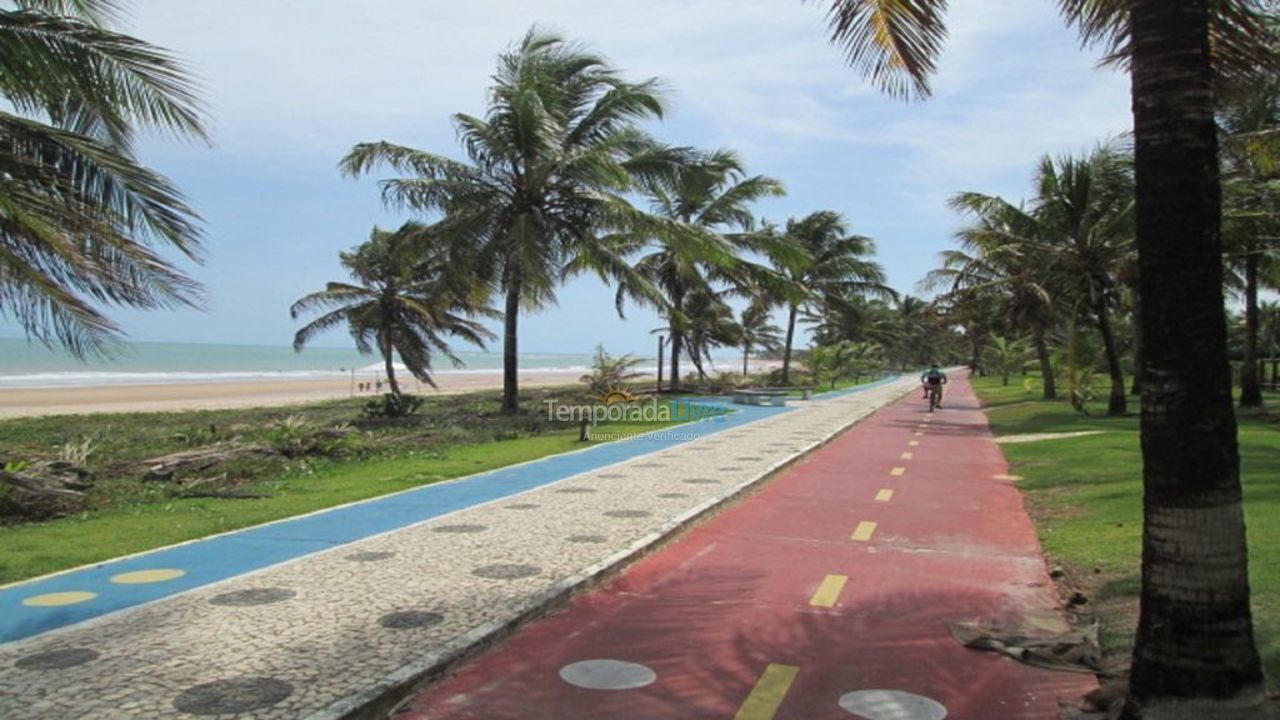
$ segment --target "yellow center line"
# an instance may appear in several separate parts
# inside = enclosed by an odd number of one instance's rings
[[[910,440],[907,444],[911,447],[917,447],[920,445],[920,441],[916,440]]]
[[[891,469],[889,474],[892,476],[903,476],[905,472],[905,467],[895,467]]]
[[[891,500],[895,491],[891,489],[880,489],[874,499],[879,502],[887,502]]]
[[[845,575],[827,575],[809,601],[811,606],[829,608],[835,605],[848,579]]]
[[[777,664],[770,664],[760,677],[735,716],[735,720],[771,720],[784,699],[799,669],[797,666]]]
[[[913,459],[913,452],[905,452],[901,454],[900,458],[906,460]]]
[[[917,431],[913,433],[914,436],[919,437],[924,435],[924,431]]]
[[[877,527],[877,523],[873,521],[860,521],[851,537],[852,540],[864,542],[870,540]]]

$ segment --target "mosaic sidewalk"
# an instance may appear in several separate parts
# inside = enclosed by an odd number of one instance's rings
[[[916,385],[914,381],[896,380],[879,386],[753,416],[741,413],[736,424],[697,440],[668,445],[632,441],[630,454],[601,465],[562,465],[558,479],[531,465],[514,468],[497,497],[472,496],[470,506],[376,534],[353,524],[352,517],[371,523],[423,499],[410,492],[358,507],[362,515],[325,520],[362,538],[336,544],[330,537],[306,538],[306,525],[279,524],[262,528],[290,529],[278,542],[294,547],[318,540],[302,554],[103,615],[0,645],[0,716],[9,720],[63,717],[156,718],[226,717],[335,719],[400,685],[658,540]],[[183,567],[160,562],[169,558],[152,552],[107,571],[120,587],[151,587],[182,581]],[[255,539],[269,546],[271,532]]]

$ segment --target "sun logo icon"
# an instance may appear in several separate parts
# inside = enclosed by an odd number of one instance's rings
[[[636,400],[636,396],[631,393],[626,387],[613,386],[611,385],[603,392],[593,397],[607,406],[619,403],[628,403]]]

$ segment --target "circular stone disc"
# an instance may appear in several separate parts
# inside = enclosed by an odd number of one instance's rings
[[[535,566],[520,564],[494,564],[475,568],[471,573],[476,576],[491,579],[515,579],[533,576],[540,573],[541,569]]]
[[[347,555],[343,558],[349,561],[358,562],[374,562],[388,559],[394,556],[395,552],[381,551],[362,551]]]
[[[296,592],[290,589],[273,587],[266,587],[262,588],[252,588],[224,593],[208,599],[209,604],[225,606],[252,606],[272,604],[289,600],[295,596]]]
[[[186,689],[174,699],[173,705],[179,711],[196,715],[214,715],[242,713],[275,705],[292,695],[293,688],[289,683],[271,677],[238,677],[197,685]]]
[[[444,525],[433,528],[432,532],[463,534],[478,533],[486,531],[488,527],[483,525],[475,524],[456,524],[452,525]]]
[[[879,689],[848,692],[840,698],[838,705],[847,712],[867,720],[943,720],[947,715],[947,710],[943,705],[930,698],[904,691]]]
[[[95,659],[100,656],[96,651],[85,648],[65,648],[24,656],[15,663],[15,667],[30,670],[41,670],[60,669],[77,666]]]
[[[442,621],[444,617],[440,613],[410,610],[388,613],[377,620],[381,626],[392,629],[403,629],[426,628],[434,626]]]
[[[559,673],[562,680],[577,687],[598,690],[625,690],[647,686],[656,680],[656,674],[652,669],[640,664],[610,659],[596,659],[576,662],[562,667]]]

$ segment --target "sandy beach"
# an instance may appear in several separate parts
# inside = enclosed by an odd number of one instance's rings
[[[352,383],[349,379],[317,380],[258,380],[254,381],[135,385],[110,385],[44,388],[0,388],[0,418],[71,414],[177,411],[181,410],[281,406],[355,396],[372,397],[378,393],[370,391],[352,393]],[[442,373],[435,376],[439,390],[422,385],[422,394],[453,393],[500,388],[502,384],[501,372],[487,373]],[[582,370],[531,370],[520,374],[521,387],[527,387],[577,383],[582,374]],[[411,379],[404,387],[405,391],[416,392]]]

